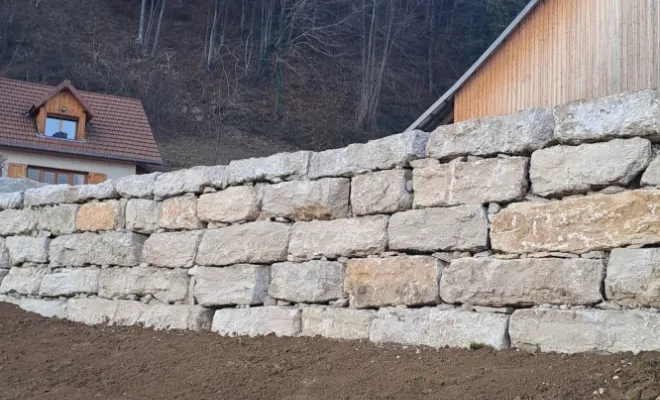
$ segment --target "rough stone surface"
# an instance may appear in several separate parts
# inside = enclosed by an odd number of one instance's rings
[[[604,187],[611,185],[627,185],[646,168],[651,160],[652,152],[651,143],[648,139],[634,138],[630,139],[615,139],[604,143],[584,144],[577,146],[556,146],[534,152],[531,159],[530,174],[533,192],[538,195],[545,196],[587,192],[592,189]]]
[[[234,222],[255,220],[259,215],[259,199],[257,195],[257,190],[252,186],[239,186],[235,187],[231,187],[215,193],[205,194],[201,196],[197,204],[197,215],[201,221],[232,223]]]
[[[529,154],[536,150],[543,148],[553,140],[553,132],[554,126],[552,110],[548,109],[539,108],[524,110],[516,114],[503,117],[488,117],[473,119],[439,127],[428,137],[427,152],[429,157],[441,159],[449,159],[464,155],[491,156],[501,153],[508,154]]]
[[[262,209],[262,217],[283,217],[291,220],[306,221],[317,219],[325,220],[330,219],[344,218],[348,216],[350,185],[350,181],[345,178],[332,178],[313,181],[295,181],[263,186]]]
[[[493,220],[491,227],[491,242],[494,249],[509,253],[530,253],[543,251],[584,252],[595,250],[605,250],[628,245],[638,245],[660,243],[660,208],[656,206],[660,200],[660,191],[648,190],[635,190],[612,195],[595,195],[568,199],[547,203],[516,203],[499,212]]]
[[[391,213],[412,208],[413,196],[408,187],[412,178],[412,173],[408,170],[390,170],[388,171],[382,171],[360,175],[353,177],[351,183],[351,204],[353,215],[363,215],[383,213]]]
[[[137,232],[149,234],[154,232],[159,228],[159,224],[161,209],[161,203],[147,199],[131,199],[127,201],[125,214],[126,224],[126,229]]]
[[[295,180],[306,179],[311,152],[305,151],[291,153],[280,153],[264,158],[254,158],[231,161],[227,168],[226,180],[228,185],[234,185],[250,181],[272,181],[276,179]]]
[[[45,186],[46,184],[33,181],[26,178],[12,178],[4,177],[0,176],[0,193],[7,193],[22,192],[26,190],[26,189]],[[1,172],[7,173],[6,170]]]
[[[40,210],[39,216],[38,229],[48,231],[55,235],[61,235],[74,233],[76,229],[76,217],[80,206],[76,204],[62,204],[48,207],[45,207]]]
[[[0,236],[17,235],[25,234],[29,233],[37,228],[39,217],[39,213],[40,212],[28,209],[18,210],[9,209],[9,210],[0,211],[0,231]]]
[[[554,136],[561,142],[574,144],[584,142],[604,141],[612,138],[645,137],[655,140],[660,139],[660,92],[656,90],[647,90],[643,91],[623,93],[591,100],[582,100],[555,107],[554,114],[556,124]]]
[[[452,261],[449,267],[443,270],[440,287],[440,296],[444,302],[457,303],[494,307],[515,306],[527,306],[537,304],[563,304],[582,305],[595,304],[602,300],[600,289],[605,267],[602,260],[572,259],[562,259],[558,258],[538,259],[503,260],[488,258],[460,258]]]
[[[134,268],[111,268],[102,270],[99,279],[99,296],[107,298],[125,298],[130,295],[140,296],[151,295],[158,300],[165,303],[181,302],[187,300],[189,281],[189,276],[185,270],[170,270],[148,267],[136,267]]]
[[[6,241],[4,238],[0,237],[0,269],[7,269],[11,267],[9,252],[6,246]]]
[[[155,173],[142,175],[133,175],[117,179],[114,183],[115,188],[119,195],[125,198],[151,198],[154,194],[154,189],[156,178],[160,175],[159,171]]]
[[[83,202],[91,200],[101,200],[117,198],[118,194],[115,189],[113,181],[107,180],[98,184],[91,184],[74,186],[74,190],[73,201],[78,202]]]
[[[528,159],[523,157],[512,157],[506,159],[498,158],[481,160],[470,162],[453,162],[414,169],[413,175],[414,204],[415,208],[466,204],[477,204],[493,202],[509,202],[522,199],[526,194],[528,186],[527,177]]]
[[[0,269],[0,283],[1,283],[4,277],[9,274],[9,269]]]
[[[309,172],[310,179],[326,177],[348,176],[369,171],[391,169],[397,166],[406,166],[410,161],[425,157],[425,148],[428,137],[427,133],[419,131],[411,131],[370,141],[365,144],[352,144],[345,148],[313,153],[310,161]]]
[[[118,306],[118,302],[110,300],[97,298],[78,298],[76,299],[71,299],[67,302],[66,313],[66,318],[72,321],[89,325],[108,323],[114,318]]]
[[[319,335],[323,337],[329,338],[353,340],[365,339],[369,338],[371,324],[376,315],[376,311],[366,310],[357,310],[329,307],[309,307],[302,310],[302,330],[301,334],[305,336],[314,336]]]
[[[142,255],[142,261],[152,265],[161,267],[180,268],[188,268],[193,266],[197,254],[197,250],[204,231],[187,231],[185,232],[177,232],[157,233],[153,234],[147,238],[144,244]]]
[[[259,307],[257,308],[221,309],[215,311],[211,330],[225,336],[230,335],[240,335],[255,336],[273,334],[280,336],[292,336],[301,332],[301,310],[297,309],[280,307]]]
[[[16,293],[23,295],[30,295],[34,296],[38,295],[43,276],[48,273],[48,269],[44,268],[32,267],[23,268],[15,267],[10,269],[9,273],[4,278],[0,284],[0,294]]]
[[[285,262],[272,265],[271,270],[271,281],[268,293],[272,298],[294,302],[315,303],[323,303],[343,297],[343,283],[345,275],[345,266],[338,262],[314,260],[302,263]]]
[[[76,267],[90,265],[101,265],[134,266],[140,264],[142,249],[146,237],[138,234],[119,232],[104,232],[99,234],[93,233],[86,233],[61,236],[51,240],[49,251],[49,258],[52,266],[57,267],[71,266]]]
[[[75,202],[77,196],[75,187],[66,184],[61,184],[57,185],[48,185],[37,188],[27,189],[24,194],[24,207],[29,207],[49,205],[64,203],[71,203]]]
[[[48,247],[50,242],[50,238],[44,237],[14,236],[6,238],[6,245],[12,265],[19,265],[27,262],[30,263],[46,263],[48,260]]]
[[[98,293],[99,287],[99,279],[100,269],[96,267],[88,267],[86,268],[68,268],[52,272],[44,276],[39,291],[40,296],[54,297],[63,296],[70,296],[81,293],[88,294],[94,294]]]
[[[641,185],[646,186],[660,186],[660,155],[654,158],[651,162],[646,170],[643,174],[641,178]]]
[[[79,231],[97,231],[112,230],[123,227],[125,223],[122,203],[118,200],[110,200],[102,202],[94,202],[82,204],[79,209],[76,218],[76,229]]]
[[[347,262],[345,288],[349,295],[351,306],[355,308],[373,308],[402,305],[411,306],[434,304],[438,303],[438,285],[441,273],[441,261],[433,257],[427,256],[398,256],[400,257],[381,258],[352,259]]]
[[[195,284],[193,293],[198,303],[205,306],[250,305],[263,304],[268,292],[268,286],[270,279],[270,267],[261,265],[240,264],[222,268],[214,267],[197,267],[195,274]]]
[[[410,345],[424,345],[434,347],[469,347],[472,342],[487,345],[497,349],[503,349],[509,346],[507,331],[509,315],[490,313],[480,313],[468,311],[452,310],[443,310],[435,308],[407,309],[387,308],[381,308],[371,326],[370,338],[372,342],[380,343],[389,342]]]
[[[290,225],[266,221],[260,221],[205,231],[198,249],[196,260],[197,264],[209,266],[216,265],[228,265],[238,263],[269,263],[286,260],[288,243],[291,229]]]
[[[203,228],[203,224],[198,218],[196,212],[198,199],[194,197],[175,197],[173,198],[169,198],[163,201],[159,223],[159,226],[166,229],[175,230],[181,230],[198,229]]]
[[[210,167],[204,166],[193,167],[193,168],[164,173],[158,176],[155,181],[154,190],[154,196],[159,199],[175,196],[185,193],[201,193],[204,187],[217,185],[221,186],[223,177],[225,170],[225,166],[214,166]]]
[[[66,318],[66,301],[62,300],[52,300],[25,298],[23,298],[18,301],[18,306],[25,311],[36,313],[44,317],[51,318]]]
[[[289,247],[289,253],[298,259],[304,260],[320,255],[332,258],[343,256],[362,256],[379,253],[385,251],[387,243],[387,229],[388,216],[369,216],[364,217],[323,221],[298,222],[294,224]]]
[[[614,249],[610,255],[605,283],[606,296],[609,301],[633,307],[649,307],[660,308],[660,248],[646,248],[644,249]]]
[[[654,351],[660,348],[660,337],[658,333],[660,326],[660,313],[654,313],[637,310],[616,311],[602,310],[568,310],[529,309],[515,311],[510,318],[509,332],[512,346],[527,349],[536,348],[545,352],[573,353],[586,352],[597,352],[604,353]]]
[[[390,219],[388,228],[389,244],[390,250],[411,250],[422,251],[457,250],[478,252],[486,249],[488,242],[488,223],[486,209],[479,205],[467,205],[447,208],[432,208],[406,211],[394,214]]]
[[[12,192],[8,193],[0,193],[0,210],[9,209],[18,209],[22,208],[23,204],[23,192]]]
[[[179,305],[160,305],[156,304],[147,306],[143,314],[140,316],[139,323],[146,327],[158,330],[186,330],[201,331],[210,330],[213,315],[213,311],[199,306]]]

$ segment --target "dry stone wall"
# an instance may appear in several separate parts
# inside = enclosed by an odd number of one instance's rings
[[[26,310],[88,324],[142,325],[158,329],[211,330],[223,335],[300,335],[417,345],[467,347],[476,342],[500,349],[511,346],[536,351],[589,352],[660,350],[660,190],[660,158],[656,141],[660,140],[660,91],[644,91],[573,103],[553,109],[532,109],[508,116],[477,119],[441,127],[431,133],[414,131],[320,153],[304,151],[231,162],[228,166],[198,167],[180,171],[128,177],[96,186],[49,186],[0,195],[0,297]]]

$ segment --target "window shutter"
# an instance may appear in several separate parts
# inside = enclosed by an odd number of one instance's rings
[[[89,173],[88,178],[88,183],[91,184],[96,184],[101,183],[105,181],[107,177],[106,174],[98,173]]]
[[[8,177],[13,178],[25,178],[27,175],[27,165],[23,164],[8,163]]]

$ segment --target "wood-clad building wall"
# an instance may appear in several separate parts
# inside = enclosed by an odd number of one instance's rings
[[[491,57],[466,83],[456,94],[454,106],[454,118],[456,122],[477,117],[510,114],[525,108],[558,105],[574,100],[605,96],[610,94],[660,87],[660,0],[544,0],[526,18]]]

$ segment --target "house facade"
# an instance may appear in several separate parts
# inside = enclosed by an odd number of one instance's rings
[[[51,184],[92,184],[138,173],[163,164],[150,126],[140,100],[75,90],[70,81],[65,81],[56,87],[0,78],[0,176],[11,177],[23,177],[36,181]]]

